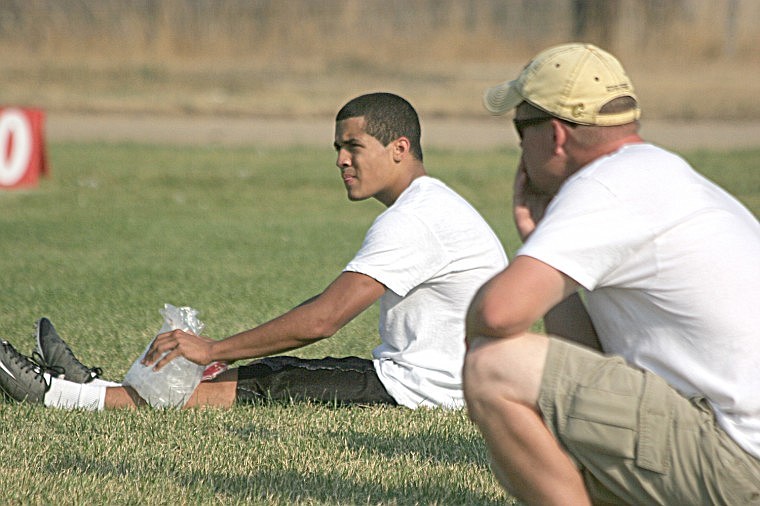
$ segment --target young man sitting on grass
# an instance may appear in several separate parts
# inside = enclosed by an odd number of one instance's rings
[[[494,232],[472,206],[443,183],[426,175],[420,141],[421,132],[417,113],[407,101],[390,93],[374,93],[352,99],[337,114],[335,128],[336,163],[350,201],[375,198],[388,207],[372,224],[359,251],[337,278],[321,293],[269,322],[219,341],[177,330],[156,337],[143,362],[158,369],[180,356],[201,365],[219,361],[233,362],[254,357],[260,360],[230,369],[211,382],[201,382],[185,406],[231,406],[237,403],[298,399],[327,402],[458,408],[463,405],[461,370],[465,352],[464,335],[466,310],[477,288],[507,265],[506,255]],[[39,366],[4,341],[0,342],[0,389],[14,400],[41,403],[51,407],[95,409],[136,407],[146,403],[133,389],[92,380],[99,372],[81,365],[45,318],[38,325]],[[373,360],[354,357],[311,360],[274,355],[311,344],[332,335],[379,299],[381,344],[373,351]]]

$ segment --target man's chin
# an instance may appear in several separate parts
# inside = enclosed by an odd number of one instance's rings
[[[369,198],[370,197],[366,195],[362,195],[354,194],[352,192],[348,191],[347,196],[350,201],[361,201],[365,200]]]

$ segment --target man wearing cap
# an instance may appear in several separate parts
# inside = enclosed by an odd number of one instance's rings
[[[486,90],[485,107],[495,115],[514,110],[514,124],[521,140],[522,153],[514,185],[513,214],[524,243],[511,264],[479,289],[467,313],[468,350],[464,368],[464,390],[469,413],[487,442],[496,476],[507,490],[529,504],[760,504],[760,223],[740,202],[695,172],[682,158],[642,140],[638,133],[639,106],[632,84],[619,62],[611,55],[589,44],[569,44],[548,49],[535,57],[516,79]],[[528,331],[533,323],[543,317],[548,336]]]

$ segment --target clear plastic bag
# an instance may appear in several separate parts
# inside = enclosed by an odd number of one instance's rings
[[[159,371],[154,371],[153,366],[144,366],[141,362],[150,347],[150,342],[143,353],[133,364],[124,378],[123,385],[132,387],[150,406],[157,408],[180,408],[185,405],[193,392],[200,382],[206,367],[192,362],[182,357],[176,358],[167,364]],[[164,309],[159,311],[164,317],[164,323],[157,335],[177,329],[198,335],[202,333],[204,325],[197,317],[198,311],[189,307],[178,308],[169,304],[165,304]]]

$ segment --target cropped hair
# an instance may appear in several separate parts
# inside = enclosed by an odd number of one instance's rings
[[[624,97],[619,97],[612,100],[603,105],[600,109],[600,114],[615,114],[636,109],[638,106],[637,100],[630,96],[622,96]]]
[[[379,92],[359,96],[351,100],[342,107],[336,116],[336,122],[355,117],[365,117],[365,132],[375,138],[385,146],[402,136],[408,138],[410,142],[410,150],[414,157],[422,162],[423,158],[420,140],[421,136],[421,129],[418,115],[410,103],[401,97],[391,93]]]

